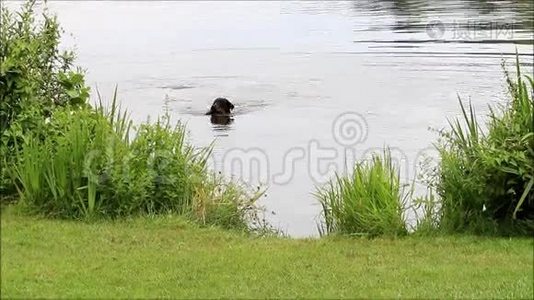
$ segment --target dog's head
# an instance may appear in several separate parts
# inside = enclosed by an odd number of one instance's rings
[[[231,110],[234,109],[234,106],[228,99],[224,98],[218,98],[214,100],[214,105],[216,105],[222,108],[227,110]]]
[[[230,111],[234,109],[234,106],[228,99],[224,98],[218,98],[214,100],[214,101],[209,112],[206,114],[212,114],[210,115],[217,114],[229,114],[232,112]]]

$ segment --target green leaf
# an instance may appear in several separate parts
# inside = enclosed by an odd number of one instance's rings
[[[78,98],[80,95],[78,91],[76,90],[67,90],[66,93],[71,99]]]
[[[513,219],[516,219],[516,215],[527,196],[532,188],[532,187],[534,184],[534,176],[529,182],[526,187],[513,213]]]

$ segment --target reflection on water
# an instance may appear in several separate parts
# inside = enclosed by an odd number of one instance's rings
[[[480,114],[487,111],[487,104],[502,101],[506,91],[500,64],[503,59],[510,61],[518,50],[524,65],[532,66],[534,5],[531,0],[505,1],[432,1],[428,0],[370,1],[270,1],[204,2],[188,1],[136,2],[64,1],[50,2],[49,7],[58,13],[62,25],[73,37],[67,36],[67,44],[77,44],[80,65],[88,69],[89,83],[97,84],[102,94],[111,96],[114,85],[119,84],[120,98],[137,122],[161,113],[165,99],[174,117],[187,123],[194,144],[207,146],[215,139],[213,168],[253,185],[260,183],[268,188],[269,193],[262,203],[277,214],[269,217],[272,223],[293,236],[315,235],[320,207],[310,193],[336,171],[343,172],[348,161],[347,150],[354,150],[358,159],[369,151],[387,145],[394,148],[404,180],[411,181],[422,154],[433,153],[431,146],[437,136],[427,128],[441,128],[447,125],[446,119],[458,115],[457,97],[470,98]],[[332,135],[336,118],[346,112],[355,112],[365,120],[365,139],[350,147]],[[204,114],[216,97],[228,97],[236,106],[233,118],[215,119]],[[231,151],[242,159],[255,158],[239,165],[225,159]]]
[[[222,115],[211,115],[210,118],[211,123],[214,125],[220,125],[218,126],[213,126],[214,130],[227,130],[225,129],[230,127],[229,126],[234,120],[234,118],[230,116]]]

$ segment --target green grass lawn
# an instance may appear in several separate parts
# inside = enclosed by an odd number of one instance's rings
[[[411,237],[399,239],[333,238],[309,240],[295,240],[275,237],[259,238],[212,228],[202,229],[175,217],[141,218],[117,222],[106,221],[88,224],[82,222],[50,220],[22,216],[3,211],[1,223],[1,294],[3,298],[55,297],[140,297],[212,298],[218,297],[261,298],[317,297],[340,298],[414,297],[435,298],[533,298],[533,240],[468,237]]]

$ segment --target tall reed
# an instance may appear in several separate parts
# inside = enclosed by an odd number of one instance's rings
[[[441,203],[439,228],[451,232],[461,232],[468,231],[478,233],[499,234],[515,234],[534,232],[534,105],[532,94],[534,87],[532,77],[522,75],[518,58],[516,60],[517,76],[514,81],[506,71],[510,94],[510,100],[501,106],[491,108],[484,132],[479,124],[472,104],[467,107],[460,101],[463,117],[450,122],[450,130],[442,133],[442,140],[438,147],[441,158],[436,186]]]
[[[407,233],[404,220],[403,207],[405,196],[401,185],[397,168],[393,165],[389,151],[385,151],[384,156],[374,155],[370,161],[361,162],[356,164],[351,175],[342,176],[338,175],[326,185],[316,191],[315,195],[322,205],[325,224],[323,233],[359,234],[364,235],[402,235]]]

